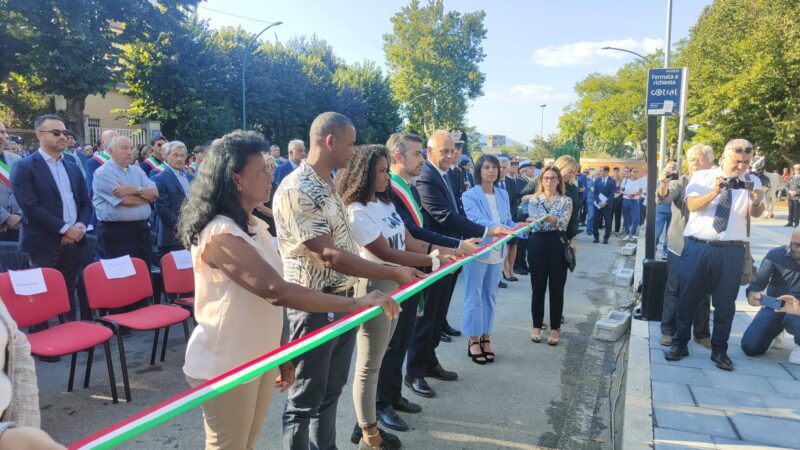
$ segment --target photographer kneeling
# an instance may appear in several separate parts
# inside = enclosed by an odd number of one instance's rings
[[[748,214],[758,216],[763,213],[763,195],[760,180],[751,177],[752,182],[741,179],[749,166],[753,150],[752,144],[744,139],[736,139],[729,142],[725,147],[720,167],[697,172],[692,177],[686,189],[685,199],[690,215],[684,232],[685,242],[679,265],[680,296],[676,313],[676,330],[672,345],[664,357],[672,362],[688,356],[688,343],[697,305],[707,294],[711,293],[714,309],[714,324],[711,342],[711,359],[719,369],[733,370],[733,363],[727,355],[727,344],[735,311],[735,302],[743,271],[745,256],[745,245],[748,239]]]
[[[791,304],[788,309],[790,313],[782,312],[786,305],[772,304],[767,300],[775,302],[774,297],[780,297],[782,301],[787,294],[792,297],[800,295],[800,229],[795,229],[788,245],[780,246],[768,252],[761,264],[756,278],[746,289],[749,305],[762,307],[744,333],[741,342],[742,351],[749,356],[757,356],[765,353],[774,339],[785,330],[794,337],[794,341],[798,345],[789,356],[789,363],[800,364],[800,316],[791,314]],[[766,288],[766,296],[761,295]],[[785,306],[777,309],[776,306]]]

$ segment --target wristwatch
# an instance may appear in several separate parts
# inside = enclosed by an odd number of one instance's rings
[[[137,190],[137,195],[141,196],[142,192],[143,192],[143,188],[142,187],[138,187]]]

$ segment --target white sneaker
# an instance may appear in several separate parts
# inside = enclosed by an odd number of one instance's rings
[[[791,353],[788,359],[788,363],[800,365],[800,347],[795,347],[795,348]]]
[[[783,349],[784,347],[785,341],[784,337],[784,333],[783,331],[780,333],[773,339],[772,344],[772,348],[775,349]]]

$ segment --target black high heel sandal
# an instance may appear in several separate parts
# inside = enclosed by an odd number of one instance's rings
[[[514,282],[519,280],[516,276],[512,275],[513,276],[506,276],[506,274],[502,272],[502,276],[504,280]]]
[[[495,356],[494,352],[488,352],[483,350],[483,344],[486,343],[491,343],[491,341],[487,339],[483,339],[481,338],[479,342],[484,357],[487,363],[493,363],[495,360]]]
[[[481,365],[484,365],[488,362],[482,350],[481,342],[468,342],[467,356],[471,358],[474,363]],[[482,352],[478,354],[472,354],[470,350],[472,345],[478,345]]]

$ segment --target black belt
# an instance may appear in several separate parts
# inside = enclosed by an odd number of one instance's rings
[[[727,240],[723,241],[719,240],[706,240],[700,239],[690,236],[687,238],[692,241],[697,243],[704,244],[712,246],[717,246],[721,247],[726,246],[738,246],[742,247],[746,245],[746,241],[731,240]]]
[[[143,225],[147,225],[147,220],[140,220],[138,221],[99,221],[99,225],[100,224],[107,226],[124,226]]]
[[[336,287],[327,286],[322,289],[323,293],[351,298],[355,297],[355,287],[345,288],[344,289]]]

